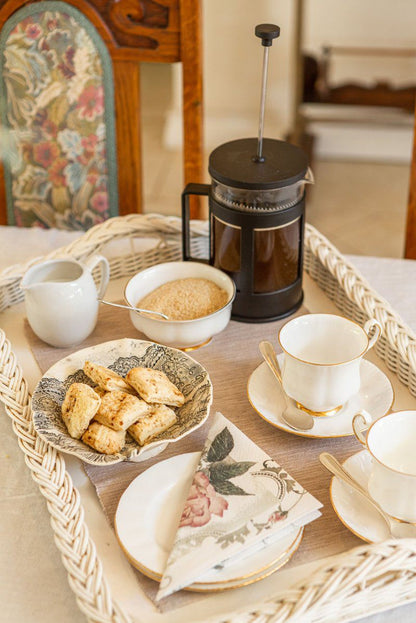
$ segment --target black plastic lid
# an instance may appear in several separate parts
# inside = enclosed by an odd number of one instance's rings
[[[288,186],[304,178],[308,167],[308,160],[306,154],[298,147],[287,142],[273,139],[264,138],[262,152],[263,162],[256,161],[258,138],[247,138],[228,142],[218,147],[210,154],[208,170],[212,178],[222,183],[236,188],[259,189],[270,189]]]

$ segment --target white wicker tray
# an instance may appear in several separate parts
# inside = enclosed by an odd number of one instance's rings
[[[56,543],[68,574],[68,580],[81,610],[91,622],[129,622],[129,617],[111,597],[93,541],[89,536],[79,494],[66,470],[63,456],[38,438],[32,426],[29,395],[26,381],[4,332],[0,328],[0,399],[11,419],[28,467],[47,502]],[[288,592],[252,607],[249,611],[215,619],[219,623],[331,622],[352,619],[367,613],[390,608],[416,598],[416,538],[373,545],[364,545],[332,558],[310,577],[301,581]],[[416,338],[384,299],[378,296],[350,263],[314,227],[306,226],[304,269],[344,315],[361,323],[373,316],[383,325],[383,337],[377,345],[377,354],[408,388],[416,396]],[[155,263],[181,259],[181,222],[179,218],[154,215],[132,215],[113,219],[93,228],[75,242],[48,255],[25,264],[13,266],[0,274],[0,312],[24,299],[19,280],[29,266],[46,258],[70,255],[81,260],[102,250],[107,243],[126,238],[125,253],[110,260],[112,279],[124,277]],[[208,230],[205,222],[193,221],[191,225],[193,256],[206,255]],[[132,242],[136,239],[156,238],[160,243],[145,251],[137,252]]]

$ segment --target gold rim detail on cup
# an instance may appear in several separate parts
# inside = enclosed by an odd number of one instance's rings
[[[334,314],[303,314],[306,316],[312,315],[329,316],[335,316],[352,324],[360,328],[361,331],[363,332],[367,339],[367,344],[363,351],[358,355],[347,360],[335,363],[322,363],[305,360],[298,357],[294,355],[284,348],[280,339],[280,335],[286,325],[297,320],[303,316],[298,316],[289,321],[284,325],[281,328],[278,333],[278,341],[282,351],[293,359],[309,365],[315,366],[326,367],[333,367],[347,364],[352,362],[363,357],[367,351],[368,346],[370,339],[362,327],[356,322],[348,318]]]
[[[296,406],[301,410],[314,417],[325,417],[332,416],[339,412],[343,407],[345,405],[338,405],[338,406],[328,410],[324,411],[317,411],[311,410],[303,405],[297,401],[294,402],[296,402]]]
[[[299,431],[292,429],[282,421],[273,422],[261,413],[253,403],[248,390],[248,386],[253,372],[250,376],[247,385],[246,391],[248,400],[251,406],[256,413],[266,422],[270,425],[278,429],[291,434],[302,437],[318,439],[340,438],[344,437],[353,436],[353,431],[349,432],[337,434],[325,435],[316,434],[312,434],[306,431]]]
[[[372,422],[367,430],[366,437],[366,441],[365,446],[370,455],[381,465],[386,468],[400,475],[410,477],[416,478],[416,473],[411,473],[399,470],[395,468],[388,465],[378,458],[370,448],[368,444],[368,437],[372,428],[376,423],[385,418],[392,415],[400,414],[411,411],[416,412],[416,410],[412,410],[390,411]],[[411,523],[405,520],[401,520],[407,523]]]

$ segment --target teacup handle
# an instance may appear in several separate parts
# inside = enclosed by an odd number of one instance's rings
[[[362,445],[366,446],[366,438],[363,432],[368,429],[373,420],[370,414],[366,410],[362,410],[354,416],[352,422],[352,426],[354,434],[357,439]]]
[[[100,271],[100,278],[99,283],[97,289],[97,298],[103,298],[109,281],[110,275],[110,269],[108,260],[104,256],[96,254],[87,259],[84,264],[88,269],[91,273],[96,266],[99,265]]]
[[[379,338],[382,332],[382,327],[380,323],[375,319],[369,319],[364,325],[363,329],[369,338],[368,346],[365,352],[367,352],[372,348]],[[369,334],[372,328],[375,329],[374,333],[370,338]]]

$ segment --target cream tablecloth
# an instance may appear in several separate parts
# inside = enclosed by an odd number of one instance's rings
[[[26,467],[9,419],[0,404],[0,620],[9,623],[80,623],[86,620],[78,608],[52,537],[46,506]],[[86,514],[87,522],[102,559],[105,571],[115,596],[132,611],[140,622],[158,621],[168,623],[178,620],[193,622],[192,614],[184,613],[177,615],[169,614],[167,618],[149,611],[137,591],[134,575],[123,557],[102,513],[91,485],[75,459],[67,458],[67,467],[80,491]],[[352,256],[351,260],[379,294],[388,300],[408,325],[416,331],[416,261]],[[74,232],[40,231],[0,227],[0,271],[9,265],[46,253],[75,239],[79,234]],[[23,366],[32,390],[38,378],[39,372],[25,345],[21,327],[22,304],[0,314],[0,325],[6,332]],[[410,623],[416,620],[416,604],[411,604],[362,619],[367,623]],[[232,590],[228,595],[219,597],[227,609],[233,602]],[[116,298],[120,285],[113,282],[107,296]],[[305,283],[306,292],[314,285]],[[406,392],[402,391],[402,400],[406,401]],[[400,400],[400,390],[396,397]]]

